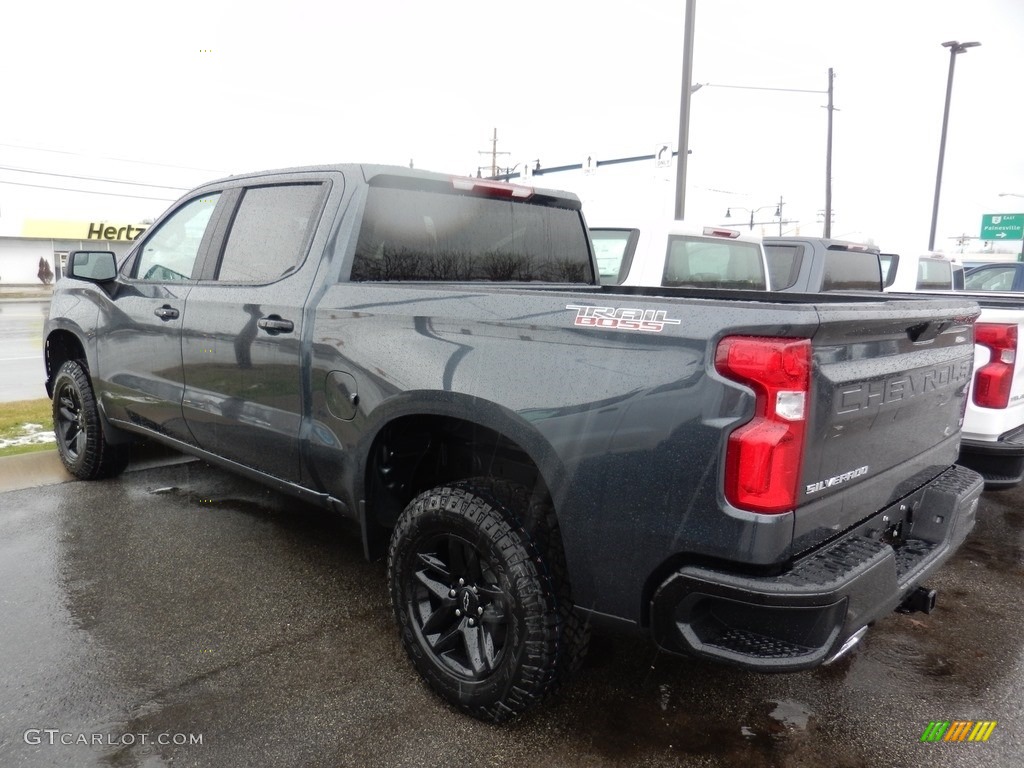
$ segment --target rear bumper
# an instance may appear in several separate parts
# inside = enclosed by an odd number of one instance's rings
[[[973,471],[956,465],[922,488],[872,517],[838,540],[798,560],[788,572],[776,577],[751,577],[699,567],[685,567],[670,575],[655,592],[651,605],[652,629],[655,642],[662,650],[714,659],[762,671],[795,671],[820,665],[841,649],[847,641],[872,622],[892,612],[922,582],[953,554],[973,527],[983,480]],[[895,547],[884,540],[895,536],[901,542]]]
[[[958,463],[981,474],[985,481],[985,488],[989,490],[1005,489],[1015,487],[1024,480],[1024,426],[999,437],[997,441],[990,442],[966,438],[962,439]]]

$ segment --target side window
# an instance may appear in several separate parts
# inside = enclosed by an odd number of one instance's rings
[[[797,281],[802,265],[804,253],[804,245],[773,245],[765,244],[765,248],[772,290],[781,290],[792,287]]]
[[[212,194],[189,202],[160,224],[159,228],[148,236],[144,243],[133,274],[137,279],[159,281],[190,280],[208,223],[216,206],[220,194]]]
[[[985,291],[1008,291],[1012,289],[1016,268],[1012,265],[987,267],[972,271],[965,279],[966,290]]]
[[[319,216],[322,184],[302,184],[248,188],[244,193],[227,238],[217,277],[220,282],[245,283],[269,283],[294,270],[302,263],[308,246],[308,239]]]
[[[631,237],[636,230],[614,229],[610,230],[590,230],[591,239],[597,261],[600,280],[602,284],[616,284],[625,277],[623,271],[624,267],[628,268],[629,263],[623,264]]]

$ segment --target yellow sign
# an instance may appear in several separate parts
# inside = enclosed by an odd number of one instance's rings
[[[148,228],[144,225],[128,225],[101,221],[85,222],[50,220],[36,220],[30,219],[23,222],[22,237],[53,239],[80,240],[129,241],[136,239]]]

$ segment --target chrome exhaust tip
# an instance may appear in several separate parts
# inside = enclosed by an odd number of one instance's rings
[[[869,628],[865,625],[848,638],[837,652],[823,662],[822,666],[828,666],[849,652],[862,638]]]

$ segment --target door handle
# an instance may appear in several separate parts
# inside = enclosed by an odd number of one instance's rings
[[[165,321],[178,318],[180,314],[178,310],[167,305],[165,305],[154,310],[154,314],[161,319]]]
[[[294,325],[291,320],[283,319],[276,315],[271,315],[267,317],[259,319],[257,324],[260,329],[266,330],[269,335],[276,335],[280,333],[291,333],[294,329]]]

